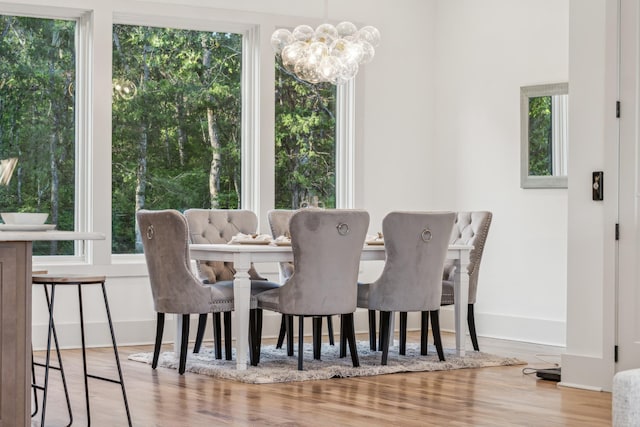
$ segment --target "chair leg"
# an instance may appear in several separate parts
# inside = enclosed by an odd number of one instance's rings
[[[221,339],[222,335],[221,330],[221,312],[217,312],[212,314],[213,322],[213,332],[214,338],[215,358],[218,359],[222,359],[222,343]]]
[[[282,313],[281,318],[281,322],[276,348],[281,349],[286,335],[286,315]]]
[[[327,327],[329,339],[329,344],[334,347],[335,343],[333,329],[333,327],[332,316],[327,316]]]
[[[421,311],[421,321],[420,336],[421,338],[420,343],[421,355],[427,355],[428,351],[428,317],[429,311]]]
[[[206,327],[207,313],[204,313],[199,315],[197,331],[196,338],[194,346],[193,353],[199,353],[202,343]]]
[[[293,356],[294,335],[293,330],[293,315],[286,315],[286,327],[287,349],[287,356]]]
[[[256,309],[256,338],[255,348],[256,354],[256,364],[259,363],[260,359],[261,345],[262,331],[263,313],[263,309]]]
[[[438,355],[440,361],[445,361],[443,347],[441,339],[439,321],[439,310],[430,311],[430,316],[432,332],[434,337],[434,341],[435,345]]]
[[[120,384],[122,393],[128,422],[128,426],[131,427],[132,425],[129,407],[124,382],[117,346],[115,336],[112,319],[111,316],[108,301],[105,284],[103,281],[101,285],[105,306],[110,332],[113,348],[119,379],[119,384]]]
[[[360,367],[359,360],[356,342],[354,320],[354,316],[353,312],[348,314],[343,314],[341,317],[341,323],[344,323],[345,325],[344,331],[346,336],[349,343],[350,352],[352,360],[353,367]]]
[[[180,350],[179,367],[179,373],[180,375],[184,374],[186,365],[187,349],[188,344],[189,326],[190,316],[187,314],[182,314],[182,330]]]
[[[298,346],[298,370],[303,371],[303,360],[304,332],[304,316],[298,316],[299,318],[298,335],[299,333]]]
[[[314,360],[320,360],[320,351],[322,342],[321,338],[322,332],[322,316],[313,316],[312,319],[313,331],[312,329],[313,339],[313,354]]]
[[[399,331],[399,355],[406,355],[407,328],[407,312],[400,312],[399,316],[400,320]]]
[[[381,317],[382,319],[382,314],[380,314],[380,328],[378,340],[378,349],[381,350],[382,350],[383,346],[383,338],[381,330],[382,326],[382,322]]]
[[[231,323],[231,312],[224,312],[223,316],[224,318],[224,322],[225,356],[225,360],[232,360],[232,346]]]
[[[152,364],[152,369],[156,369],[157,367],[160,351],[162,343],[163,332],[165,320],[165,313],[157,312],[156,331],[156,335],[154,349]]]
[[[346,357],[347,337],[346,327],[344,319],[342,315],[341,314],[340,329],[340,340],[339,357],[342,358]]]
[[[387,365],[388,354],[390,341],[390,330],[391,316],[391,312],[387,311],[380,311],[380,337],[382,354],[381,365]]]
[[[250,362],[251,366],[257,366],[258,363],[256,357],[256,351],[257,329],[257,324],[256,320],[257,312],[256,314],[257,309],[250,309],[249,320],[249,354]]]
[[[262,327],[263,309],[250,309],[249,330],[249,340],[250,360],[251,366],[257,366],[260,359],[261,343]]]
[[[472,341],[473,347],[475,351],[479,351],[479,347],[478,342],[475,325],[474,312],[474,304],[468,304],[468,309],[467,320],[470,336]]]
[[[375,310],[368,309],[369,321],[369,332],[370,344],[370,348],[373,352],[377,350],[376,345],[376,314]]]

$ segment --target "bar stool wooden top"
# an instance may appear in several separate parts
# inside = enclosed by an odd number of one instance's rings
[[[67,284],[71,285],[86,284],[98,284],[106,281],[106,276],[102,275],[65,274],[59,274],[61,275],[51,274],[38,274],[32,276],[32,283],[37,284],[51,284],[62,285]]]

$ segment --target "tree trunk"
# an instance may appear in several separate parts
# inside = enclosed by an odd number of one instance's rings
[[[212,157],[210,165],[209,182],[209,187],[211,208],[217,208],[218,205],[220,160],[220,146],[216,124],[216,118],[214,109],[211,106],[207,108],[207,127],[209,140],[212,151]],[[201,44],[203,52],[204,83],[211,85],[211,51],[208,47],[203,37]],[[213,99],[209,96],[210,104],[213,104]]]

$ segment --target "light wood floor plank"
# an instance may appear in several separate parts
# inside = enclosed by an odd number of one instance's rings
[[[556,383],[536,379],[535,375],[523,375],[521,366],[469,369],[439,372],[397,374],[347,379],[336,379],[295,383],[250,385],[188,373],[181,377],[176,371],[162,368],[153,371],[149,365],[126,360],[129,354],[142,351],[151,351],[151,346],[120,347],[120,353],[134,425],[146,427],[205,426],[377,426],[388,425],[415,426],[424,425],[445,426],[611,426],[611,394],[558,387]],[[92,426],[126,426],[126,418],[118,385],[90,379]],[[481,339],[480,344],[483,351],[501,355],[519,357],[537,368],[551,367],[551,362],[559,362],[558,349],[499,340]],[[74,416],[74,425],[86,425],[83,390],[81,353],[77,350],[67,350],[63,352],[64,365],[68,372]],[[57,426],[66,425],[65,409],[57,373],[53,371],[51,393],[47,413],[47,425]],[[112,349],[89,349],[90,373],[101,375],[113,375],[115,368]],[[445,346],[452,347],[455,339],[451,334],[443,334]],[[411,332],[408,339],[417,341],[417,335]]]

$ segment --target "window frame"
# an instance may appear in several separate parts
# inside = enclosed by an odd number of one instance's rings
[[[75,121],[74,127],[75,163],[74,222],[74,231],[85,232],[90,231],[91,213],[89,206],[85,201],[90,200],[91,176],[88,165],[88,161],[91,157],[91,140],[90,126],[92,114],[92,107],[89,83],[92,69],[90,59],[90,42],[92,30],[92,12],[83,9],[54,7],[40,7],[9,5],[2,4],[0,8],[0,14],[5,15],[42,19],[75,21],[75,48],[76,62],[75,67],[76,79],[74,83],[76,100],[74,109]],[[66,265],[70,264],[85,265],[91,264],[93,260],[93,246],[91,241],[74,241],[74,255],[43,256],[39,255],[34,256],[34,263],[42,262],[51,265]]]
[[[272,15],[211,8],[186,8],[175,5],[163,5],[157,10],[149,11],[133,4],[126,4],[96,8],[72,8],[61,5],[0,4],[0,14],[51,19],[68,19],[76,21],[76,162],[75,231],[102,231],[106,240],[75,242],[75,255],[45,256],[34,256],[34,265],[41,267],[70,266],[86,271],[98,264],[103,272],[123,276],[146,276],[143,254],[111,254],[111,174],[112,32],[114,24],[145,25],[205,31],[222,31],[243,34],[243,59],[241,99],[241,168],[242,190],[240,207],[254,211],[261,219],[274,205],[274,80],[275,56],[268,41],[275,28],[291,25],[296,21],[293,17],[276,17]],[[355,204],[356,157],[356,134],[360,135],[356,121],[356,82],[352,80],[336,89],[336,208],[353,208]],[[285,23],[276,23],[275,19],[284,19]],[[212,16],[210,20],[201,17]]]

